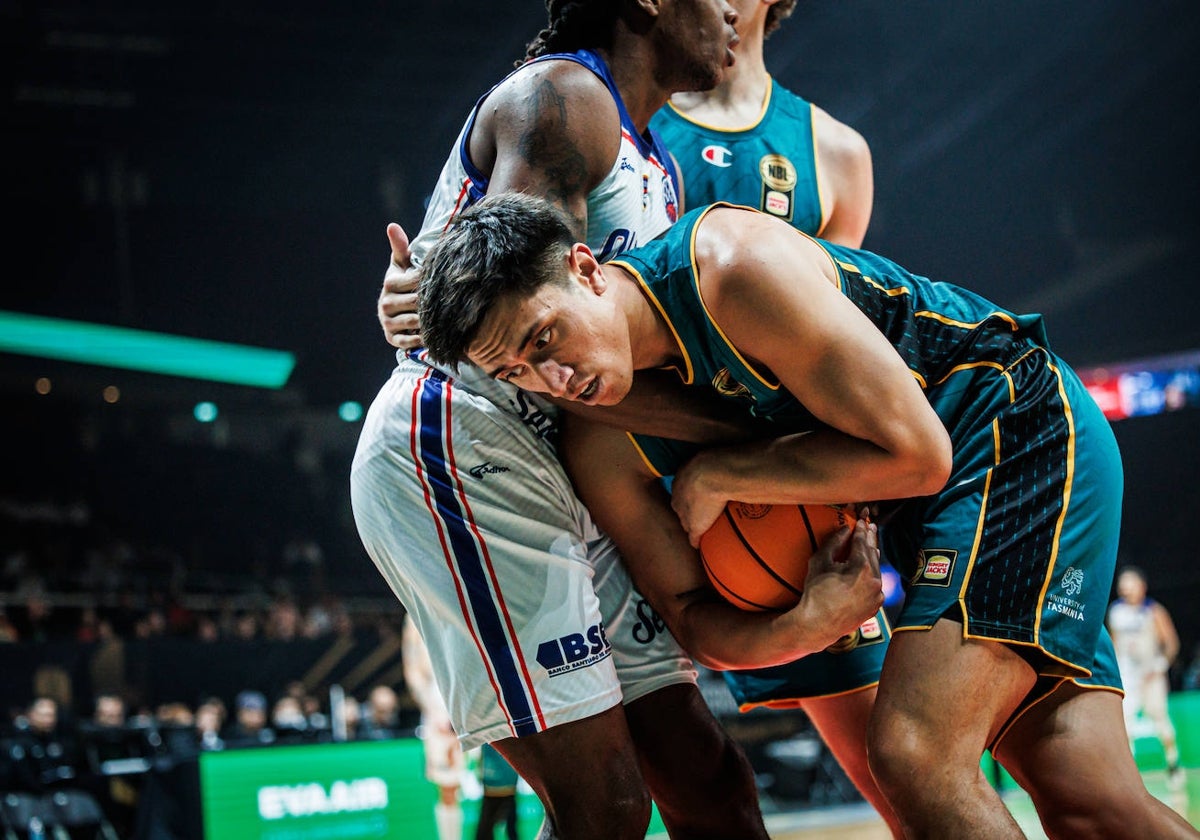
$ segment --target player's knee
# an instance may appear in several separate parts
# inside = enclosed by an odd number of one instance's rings
[[[872,774],[881,790],[889,800],[913,801],[918,798],[932,776],[943,777],[954,768],[948,766],[945,744],[913,722],[884,714],[874,718],[867,734],[868,763]]]

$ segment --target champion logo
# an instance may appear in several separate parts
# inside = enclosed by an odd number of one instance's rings
[[[716,144],[706,146],[702,149],[701,154],[702,159],[715,166],[722,168],[728,168],[731,164],[732,152],[727,148]]]

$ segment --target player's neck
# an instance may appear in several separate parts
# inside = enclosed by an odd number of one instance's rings
[[[607,65],[626,110],[639,133],[645,132],[654,113],[666,104],[670,97],[671,91],[657,84],[648,69],[651,65],[639,57],[637,53],[627,56],[615,50],[595,49]]]
[[[642,288],[634,276],[619,266],[608,265],[604,267],[610,287],[617,293],[617,304],[627,319],[634,370],[657,368],[667,365],[679,355],[679,347],[670,328],[643,292]]]
[[[736,63],[728,71],[723,81],[714,90],[703,92],[687,92],[674,95],[671,100],[673,105],[692,119],[705,124],[725,129],[737,129],[751,127],[760,118],[771,80],[764,63],[760,46],[757,50],[749,49],[744,55],[739,48]]]

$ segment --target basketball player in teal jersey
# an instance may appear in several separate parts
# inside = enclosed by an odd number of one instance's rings
[[[778,217],[800,230],[839,244],[860,247],[867,229],[873,204],[873,175],[869,146],[857,131],[775,82],[764,64],[764,41],[793,11],[796,0],[732,0],[738,15],[737,61],[714,90],[676,93],[651,122],[680,167],[685,207],[696,207],[722,201],[754,207]]]
[[[873,173],[869,147],[859,133],[775,82],[764,64],[764,40],[793,12],[796,0],[731,0],[738,15],[737,60],[714,90],[679,92],[650,121],[680,168],[684,208],[724,201],[755,207],[783,219],[800,231],[853,247],[861,247],[873,205]],[[899,825],[869,772],[866,750],[866,729],[890,633],[882,608],[868,624],[829,651],[770,669],[724,672],[724,678],[742,712],[763,706],[803,709],[855,786],[899,835]],[[678,461],[670,457],[671,444],[660,438],[647,448],[663,446],[665,458],[651,463],[664,475],[670,475]]]
[[[870,766],[909,837],[1018,839],[1022,832],[979,768],[987,747],[1032,796],[1043,825],[1051,837],[1149,837],[1199,837],[1179,816],[1147,792],[1125,742],[1113,645],[1102,623],[1117,551],[1123,476],[1112,430],[1072,370],[1049,350],[1040,315],[1015,315],[962,288],[916,276],[883,257],[813,239],[753,209],[722,205],[691,211],[654,241],[602,266],[574,236],[555,207],[527,195],[491,197],[457,218],[430,253],[422,271],[420,319],[429,354],[447,363],[468,360],[497,379],[598,407],[624,400],[636,370],[662,367],[778,425],[779,437],[703,450],[678,471],[670,500],[627,436],[605,425],[569,419],[562,454],[584,503],[617,543],[638,585],[686,649],[711,668],[773,666],[825,649],[871,614],[830,608],[830,594],[878,585],[878,566],[868,561],[874,527],[858,522],[846,563],[815,559],[798,606],[781,613],[746,613],[719,600],[708,585],[693,548],[731,499],[757,503],[834,503],[857,499],[906,500],[884,533],[888,555],[910,582],[885,665],[870,731]],[[823,550],[842,547],[851,536],[843,529]]]

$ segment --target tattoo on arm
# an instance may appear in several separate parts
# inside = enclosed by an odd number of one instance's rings
[[[547,80],[540,85],[527,111],[529,128],[520,136],[518,147],[520,154],[533,167],[546,175],[546,191],[544,196],[572,216],[575,221],[578,233],[585,233],[585,219],[581,219],[572,212],[571,199],[586,191],[588,184],[587,159],[569,132],[565,97]]]

